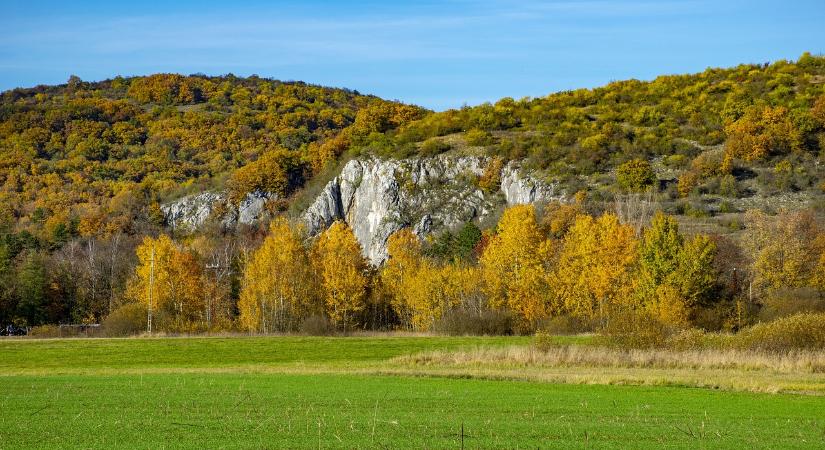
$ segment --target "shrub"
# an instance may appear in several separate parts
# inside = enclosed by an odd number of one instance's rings
[[[485,146],[490,145],[494,143],[494,139],[491,133],[482,130],[476,129],[472,129],[466,132],[465,137],[466,143],[471,146]]]
[[[736,208],[731,203],[727,201],[724,201],[720,203],[719,208],[719,213],[725,214],[726,213],[731,213],[736,212]]]
[[[665,157],[663,161],[666,166],[674,168],[682,168],[686,167],[688,163],[688,159],[685,155],[679,154],[676,154]]]
[[[825,298],[821,297],[815,288],[783,288],[772,291],[763,301],[763,306],[758,315],[764,320],[768,321],[801,313],[808,312],[825,312]]]
[[[684,214],[690,217],[697,218],[705,218],[710,217],[710,213],[700,204],[690,204],[690,203],[685,206]]]
[[[776,164],[774,168],[774,182],[777,189],[784,190],[788,190],[794,188],[794,173],[792,164],[786,159]]]
[[[639,311],[628,310],[624,311],[615,311],[610,320],[600,330],[600,336],[597,340],[609,346],[625,348],[649,348],[661,346],[671,334],[673,330],[647,314]]]
[[[825,313],[801,313],[771,322],[758,324],[744,330],[737,334],[732,341],[732,345],[737,348],[778,352],[793,349],[820,349],[825,348]]]
[[[471,311],[463,309],[454,309],[444,314],[435,324],[434,329],[438,332],[450,335],[508,335],[513,334],[513,323],[512,316],[507,312],[492,310],[484,310],[480,312]]]
[[[28,336],[40,338],[57,338],[80,337],[94,337],[100,335],[100,328],[91,326],[63,326],[51,324],[32,327],[29,331]]]
[[[434,156],[444,152],[451,148],[450,144],[440,139],[436,138],[430,138],[423,143],[420,148],[420,152],[422,156]]]
[[[728,220],[724,220],[720,222],[720,225],[725,227],[733,231],[737,231],[745,229],[744,225],[739,218],[734,217]],[[720,209],[720,212],[725,212]]]
[[[669,348],[676,350],[693,350],[705,348],[706,344],[706,334],[704,331],[697,329],[688,329],[669,336],[663,344]]]
[[[671,335],[663,342],[663,346],[673,350],[682,351],[710,349],[722,349],[729,348],[733,336],[729,334],[719,333],[708,333],[700,329],[695,328],[682,331]]]
[[[546,320],[538,327],[545,332],[555,335],[563,335],[576,334],[589,331],[592,331],[592,327],[578,318],[568,315],[561,316],[556,316]]]
[[[544,352],[548,351],[559,346],[552,334],[545,331],[537,331],[533,338],[533,346],[538,350]]]
[[[699,175],[700,178],[706,178],[718,175],[723,175],[720,170],[723,166],[723,152],[719,151],[707,151],[697,156],[691,163],[691,170]]]
[[[689,196],[692,192],[698,185],[700,180],[700,175],[696,172],[691,170],[685,172],[679,177],[677,187],[678,192],[681,197],[685,197]]]
[[[111,337],[137,335],[144,331],[147,325],[147,307],[139,303],[129,303],[119,307],[110,313],[103,322],[102,326],[104,334]]]
[[[319,315],[313,315],[303,320],[300,326],[300,333],[311,336],[327,336],[335,334],[335,329],[334,325],[327,317]]]
[[[28,336],[33,337],[48,338],[52,338],[61,337],[61,331],[58,325],[50,324],[45,325],[41,325],[32,327],[28,332]]]
[[[493,192],[498,189],[501,183],[501,173],[503,166],[503,160],[499,157],[494,157],[489,160],[482,175],[479,179],[478,184],[483,191],[488,193]]]
[[[739,197],[739,190],[737,185],[736,178],[732,175],[728,174],[721,177],[719,186],[718,191],[720,195],[727,197],[734,198]]]
[[[640,159],[634,159],[620,165],[617,169],[617,183],[623,189],[631,191],[641,191],[653,186],[656,182],[656,177],[648,161]]]

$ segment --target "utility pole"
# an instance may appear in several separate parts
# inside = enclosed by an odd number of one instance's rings
[[[207,307],[206,312],[207,326],[207,330],[211,330],[212,306],[213,295],[216,293],[214,291],[207,296]],[[219,288],[218,287],[219,279],[219,270],[224,267],[217,263],[208,264],[208,262],[205,266],[206,269],[211,269],[215,271],[215,289]]]
[[[152,332],[152,315],[153,311],[152,308],[153,298],[154,276],[155,252],[154,244],[151,249],[150,266],[150,273],[148,291],[148,306],[147,329],[149,334],[153,333]]]

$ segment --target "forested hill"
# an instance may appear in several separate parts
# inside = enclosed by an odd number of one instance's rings
[[[315,171],[335,160],[358,136],[384,131],[425,114],[423,109],[362,95],[354,91],[260,78],[218,77],[159,74],[144,77],[120,78],[91,83],[73,77],[64,85],[5,91],[0,98],[0,215],[7,231],[25,232],[25,239],[47,247],[59,247],[73,236],[139,232],[149,226],[163,224],[158,202],[192,191],[224,187],[228,183],[237,196],[259,189],[284,194],[297,187]],[[234,171],[257,161],[247,170]]]
[[[162,224],[159,202],[191,192],[228,188],[235,199],[257,189],[287,195],[348,151],[349,156],[374,155],[385,157],[426,156],[468,148],[504,160],[523,160],[527,169],[539,169],[547,179],[563,183],[570,189],[609,194],[618,180],[609,176],[620,164],[638,159],[653,162],[658,171],[679,179],[679,196],[736,190],[736,180],[724,178],[738,169],[768,168],[767,191],[817,189],[822,177],[817,159],[825,144],[825,58],[805,54],[797,61],[707,70],[699,74],[662,76],[650,82],[631,80],[615,82],[601,88],[562,92],[539,98],[516,100],[506,98],[497,102],[438,113],[344,90],[258,78],[187,76],[163,74],[90,83],[72,77],[66,85],[4,91],[0,111],[0,199],[7,228],[27,232],[44,245],[59,246],[73,234],[143,230],[142,220]]]
[[[810,236],[819,236],[825,200],[825,58],[804,53],[798,60],[707,70],[699,74],[661,76],[652,81],[626,80],[596,88],[556,93],[541,98],[511,99],[439,113],[346,90],[252,77],[160,74],[90,83],[73,77],[64,85],[11,90],[0,94],[0,323],[98,322],[121,306],[143,302],[141,282],[148,246],[166,245],[169,270],[185,270],[195,307],[183,315],[182,302],[167,302],[177,330],[214,328],[213,315],[223,317],[222,327],[236,330],[245,266],[266,235],[270,218],[319,206],[322,227],[342,218],[340,199],[323,193],[342,189],[331,180],[348,159],[353,170],[342,182],[352,192],[361,187],[366,166],[382,177],[378,182],[393,191],[365,187],[361,240],[392,212],[398,229],[422,225],[423,249],[435,268],[474,263],[496,231],[494,223],[506,205],[536,202],[535,196],[514,201],[504,195],[504,183],[531,190],[544,183],[554,202],[543,211],[550,237],[560,240],[576,215],[605,216],[631,197],[677,218],[688,234],[731,234],[731,250],[742,233],[762,222],[745,223],[749,209],[770,213],[807,209],[797,223],[777,215],[776,221],[810,225]],[[256,193],[266,193],[265,220],[233,228],[216,219],[198,229],[183,231],[171,226],[160,205],[204,191],[227,200],[206,210],[209,217],[218,218]],[[375,317],[358,319],[363,326],[395,326],[393,314],[376,306],[368,309]],[[279,219],[275,222],[293,234],[296,251],[314,241]],[[381,303],[381,288],[363,281],[359,295]],[[392,210],[367,200],[400,198],[429,205],[394,205]],[[433,227],[434,210],[441,210],[444,228],[463,231],[456,236]],[[730,282],[737,288],[718,298],[730,300],[741,294],[738,271]],[[383,168],[399,166],[389,158],[411,158],[403,171]],[[429,166],[442,175],[411,180]],[[418,165],[419,159],[444,154],[466,160],[430,158]],[[282,248],[262,247],[271,255],[282,256]],[[269,266],[261,263],[261,275],[272,274]],[[798,247],[812,248],[813,237]],[[792,226],[784,236],[800,235]],[[421,220],[406,220],[414,211]]]

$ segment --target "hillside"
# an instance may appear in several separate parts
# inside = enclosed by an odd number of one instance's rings
[[[387,129],[424,113],[422,109],[389,102],[353,91],[259,78],[188,76],[160,74],[146,77],[120,78],[90,84],[74,78],[64,85],[6,91],[0,99],[0,199],[12,230],[29,232],[43,246],[60,247],[70,236],[120,232],[131,233],[146,231],[146,222],[163,225],[158,203],[185,193],[230,184],[237,198],[261,189],[286,195],[335,158],[348,137]]]
[[[380,136],[359,151],[383,157],[421,156],[468,149],[496,158],[523,161],[526,168],[541,172],[546,180],[560,182],[572,192],[583,190],[598,198],[611,199],[615,193],[644,186],[622,186],[615,170],[622,164],[637,159],[648,161],[668,198],[714,199],[704,213],[718,212],[721,200],[745,197],[780,197],[786,194],[805,192],[804,201],[824,191],[822,157],[825,145],[825,58],[805,54],[796,62],[782,61],[761,65],[743,65],[728,69],[710,69],[698,74],[661,76],[650,82],[631,80],[615,82],[600,88],[557,93],[541,98],[514,100],[506,97],[498,102],[433,114]]]
[[[807,211],[795,222],[816,237],[825,203],[825,58],[806,54],[796,60],[709,70],[698,74],[661,76],[650,82],[630,80],[538,98],[512,99],[437,113],[352,91],[258,78],[156,75],[88,83],[73,77],[66,85],[10,90],[0,96],[0,323],[98,322],[120,306],[141,300],[147,245],[167,248],[176,265],[191,270],[192,298],[211,300],[184,314],[181,302],[167,312],[178,321],[175,330],[214,328],[213,315],[224,329],[236,329],[246,269],[266,236],[269,221],[281,215],[304,224],[293,232],[306,242],[338,220],[345,221],[369,261],[379,266],[387,257],[389,236],[408,227],[423,241],[422,252],[437,268],[477,264],[504,208],[526,203],[539,205],[540,234],[560,246],[577,215],[597,216],[614,211],[636,231],[628,246],[632,249],[655,208],[675,216],[687,237],[699,233],[722,236],[718,249],[737,256],[714,268],[715,288],[703,290],[708,309],[731,304],[743,294],[737,268],[753,262],[742,256],[741,240],[752,208],[769,213]],[[354,263],[365,276],[359,299],[371,302],[370,316],[355,320],[363,327],[413,326],[391,306],[369,268]],[[276,220],[284,234],[291,228]]]

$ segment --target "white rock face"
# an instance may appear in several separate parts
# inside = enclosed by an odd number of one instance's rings
[[[352,229],[363,250],[363,254],[373,264],[381,264],[387,258],[386,243],[391,234],[404,227],[412,227],[415,233],[422,236],[436,229],[455,227],[467,221],[483,218],[492,213],[501,201],[499,194],[484,194],[477,186],[476,179],[483,174],[488,161],[486,157],[455,157],[441,155],[431,158],[416,158],[401,160],[354,160],[346,164],[340,175],[329,182],[304,215],[310,234],[316,234],[336,220],[344,220]],[[522,175],[516,164],[508,164],[502,171],[501,190],[508,205],[563,199],[564,195],[555,188],[531,177]]]
[[[387,258],[386,242],[390,235],[401,228],[410,227],[419,237],[444,228],[454,228],[470,220],[480,220],[492,214],[504,203],[511,205],[565,199],[565,194],[555,185],[545,183],[529,174],[524,174],[517,164],[509,163],[502,169],[500,191],[486,194],[478,188],[477,179],[483,174],[489,160],[485,157],[440,155],[432,158],[415,158],[396,160],[362,159],[348,162],[340,174],[327,184],[303,216],[310,234],[318,234],[336,220],[343,220],[352,228],[366,258],[376,266]],[[192,231],[203,225],[221,204],[226,205],[227,199],[225,193],[203,192],[178,199],[161,207],[170,226],[185,231]],[[267,214],[265,204],[277,196],[265,193],[254,193],[248,195],[240,204],[224,209],[230,212],[220,219],[224,226],[255,223]]]
[[[183,197],[173,202],[161,205],[161,210],[164,214],[167,224],[174,229],[184,231],[193,231],[203,225],[218,205],[226,204],[227,200],[225,193],[204,192]],[[248,194],[235,208],[229,208],[225,216],[220,219],[223,226],[229,227],[237,223],[246,224],[254,224],[266,214],[265,204],[268,200],[277,198],[276,194],[256,192]]]
[[[192,230],[203,224],[211,214],[216,204],[224,202],[224,195],[219,193],[209,192],[204,192],[183,197],[171,203],[161,205],[161,210],[165,217],[167,224],[174,229]]]
[[[279,195],[272,193],[258,192],[254,192],[248,194],[240,203],[237,208],[237,216],[232,218],[239,223],[249,225],[255,223],[266,215],[265,205],[267,201],[277,199]]]
[[[530,175],[523,175],[517,164],[510,162],[503,168],[501,176],[501,190],[509,207],[518,204],[524,204],[549,201],[554,200],[564,201],[566,197],[565,193],[559,192],[557,185],[551,184],[547,184],[536,179]]]
[[[344,220],[352,229],[363,250],[364,255],[372,264],[380,264],[386,257],[386,241],[393,232],[405,227],[411,227],[422,236],[435,228],[454,227],[467,221],[486,216],[494,209],[495,198],[486,198],[474,181],[482,174],[487,160],[481,157],[451,158],[443,155],[432,158],[417,158],[401,160],[354,160],[346,164],[340,175],[329,183],[304,215],[310,234],[318,233],[336,220]]]

